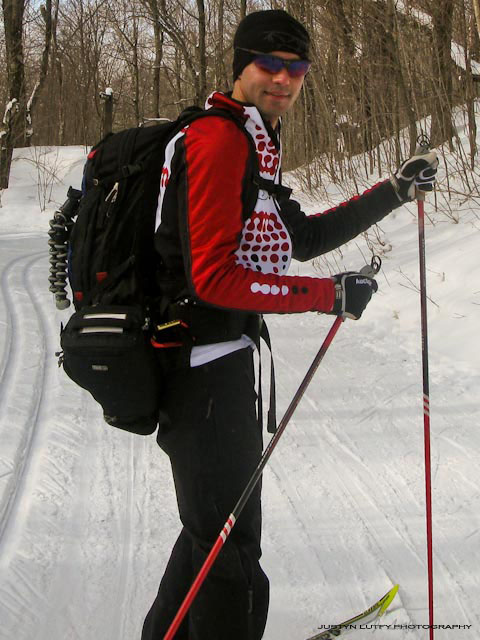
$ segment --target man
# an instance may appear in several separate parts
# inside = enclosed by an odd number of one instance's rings
[[[280,185],[281,171],[280,117],[295,103],[309,68],[309,37],[305,28],[284,11],[253,12],[240,23],[234,39],[234,86],[232,94],[213,93],[206,103],[212,115],[196,119],[176,135],[167,146],[158,206],[155,242],[161,261],[159,280],[173,318],[181,318],[189,327],[194,346],[188,353],[188,362],[169,375],[164,398],[165,418],[159,426],[158,443],[170,458],[183,528],[174,547],[156,599],[144,623],[142,640],[161,640],[232,509],[258,463],[263,449],[261,425],[257,419],[252,349],[258,340],[259,314],[316,311],[359,318],[377,285],[372,279],[342,274],[329,279],[286,275],[292,257],[305,261],[340,246],[414,196],[415,183],[423,182],[425,189],[432,188],[437,164],[434,153],[408,160],[394,177],[323,215],[307,217]],[[268,581],[260,565],[261,487],[257,486],[176,635],[181,640],[259,640],[263,635],[268,609]],[[261,179],[252,199],[252,144]]]

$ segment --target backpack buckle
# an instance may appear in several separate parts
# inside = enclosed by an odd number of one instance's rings
[[[128,178],[132,176],[142,172],[143,168],[141,164],[135,164],[133,165],[125,165],[121,167],[120,173],[123,179],[124,178]]]

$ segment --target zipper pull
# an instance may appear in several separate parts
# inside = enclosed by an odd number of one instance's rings
[[[108,204],[107,209],[105,214],[105,218],[109,219],[112,213],[113,206],[116,201],[118,195],[119,187],[119,182],[116,182],[113,186],[111,190],[105,198],[105,202]]]
[[[116,182],[113,186],[111,190],[108,194],[105,199],[105,202],[111,203],[115,203],[118,193],[119,186],[119,182]]]

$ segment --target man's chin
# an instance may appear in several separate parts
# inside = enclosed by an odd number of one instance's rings
[[[289,107],[281,108],[272,108],[270,105],[265,107],[261,105],[257,107],[261,114],[263,118],[270,121],[275,120],[275,122],[278,118],[283,116],[287,112]]]

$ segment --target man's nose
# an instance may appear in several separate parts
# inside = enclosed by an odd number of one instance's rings
[[[273,75],[272,78],[275,83],[285,85],[289,84],[290,80],[290,75],[289,77],[288,70],[284,67],[282,67],[282,69]]]

